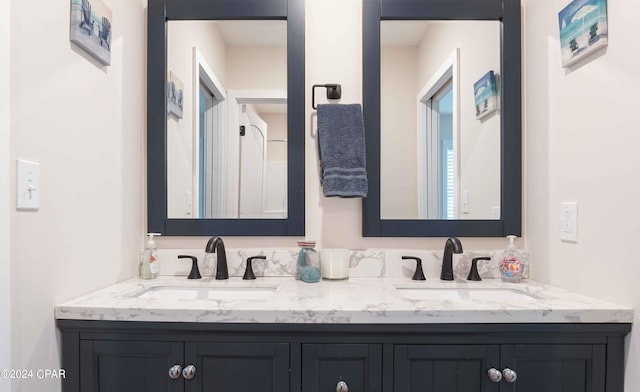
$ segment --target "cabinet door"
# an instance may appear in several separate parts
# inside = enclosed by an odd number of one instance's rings
[[[510,345],[501,347],[501,361],[503,366],[515,371],[517,375],[516,381],[512,383],[507,382],[503,378],[501,392],[605,392],[606,352],[605,345]]]
[[[195,366],[196,370],[194,378],[190,380],[185,380],[185,391],[190,392],[221,392],[236,391],[285,392],[289,391],[289,343],[185,343],[185,366],[191,365]]]
[[[491,367],[499,369],[499,346],[473,345],[396,345],[394,349],[394,390],[412,392],[495,392],[499,391],[499,383],[490,382],[487,372]]]
[[[352,392],[380,392],[382,383],[382,345],[354,344],[304,344],[302,355],[302,390],[305,392],[336,391],[338,382],[343,381],[347,384],[348,390]]]
[[[179,342],[151,342],[129,341],[94,341],[86,340],[80,342],[80,387],[82,392],[183,392],[183,377],[174,380],[169,377],[169,370],[173,365],[182,365],[183,351],[183,344]]]

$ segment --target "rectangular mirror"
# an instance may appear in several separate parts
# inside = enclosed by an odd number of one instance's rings
[[[150,0],[148,10],[148,170],[148,231],[170,235],[303,236],[304,230],[304,0],[246,0],[240,4],[233,0]]]
[[[168,21],[168,65],[169,69],[167,135],[168,186],[167,190],[168,218],[222,219],[287,219],[287,26],[285,21],[233,20],[229,21]]]
[[[383,20],[381,24],[381,146],[381,219],[500,219],[500,119],[496,96],[488,93],[497,91],[495,83],[488,85],[489,79],[479,83],[486,74],[500,76],[500,23],[496,21],[395,21]]]
[[[446,2],[431,0],[417,2],[409,0],[363,0],[363,64],[365,82],[363,88],[369,186],[369,195],[363,202],[363,229],[365,236],[501,236],[521,233],[521,122],[520,5],[518,0],[454,0]]]

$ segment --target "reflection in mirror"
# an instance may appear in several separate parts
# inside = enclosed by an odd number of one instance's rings
[[[500,219],[501,120],[499,110],[492,111],[483,98],[476,106],[476,92],[480,98],[482,86],[473,86],[491,70],[499,79],[500,71],[500,21],[391,21],[383,20],[381,24],[381,106],[381,219],[427,219],[455,220],[462,219]]]
[[[169,72],[175,80],[177,93],[168,96],[167,137],[167,205],[169,218],[244,218],[287,219],[287,25],[286,21],[253,20],[249,21],[169,21],[167,29],[168,41],[167,63]],[[171,100],[173,96],[182,97],[182,113],[181,117],[172,110]],[[181,84],[185,91],[179,92]]]

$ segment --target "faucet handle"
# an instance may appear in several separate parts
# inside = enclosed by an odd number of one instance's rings
[[[480,260],[491,260],[491,257],[483,256],[485,257],[477,257],[472,259],[472,263],[470,271],[468,275],[467,280],[474,281],[480,281],[482,280],[478,272],[477,267],[477,262]]]
[[[252,268],[252,260],[257,259],[259,259],[266,260],[266,256],[253,256],[248,258],[247,259],[245,273],[244,272],[243,280],[255,280],[256,278]]]
[[[201,276],[198,267],[197,261],[197,257],[188,255],[178,255],[178,259],[183,259],[188,258],[192,260],[192,268],[190,274],[189,273],[188,279],[201,279]]]
[[[412,280],[426,280],[426,279],[423,272],[422,266],[422,262],[421,258],[410,256],[402,256],[403,261],[404,260],[410,259],[412,260],[416,260],[416,269],[414,274],[412,278]]]

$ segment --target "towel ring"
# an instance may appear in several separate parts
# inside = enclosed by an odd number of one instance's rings
[[[312,86],[312,109],[317,110],[315,103],[315,87],[324,87],[327,89],[326,92],[327,99],[341,99],[341,84],[318,84]]]

